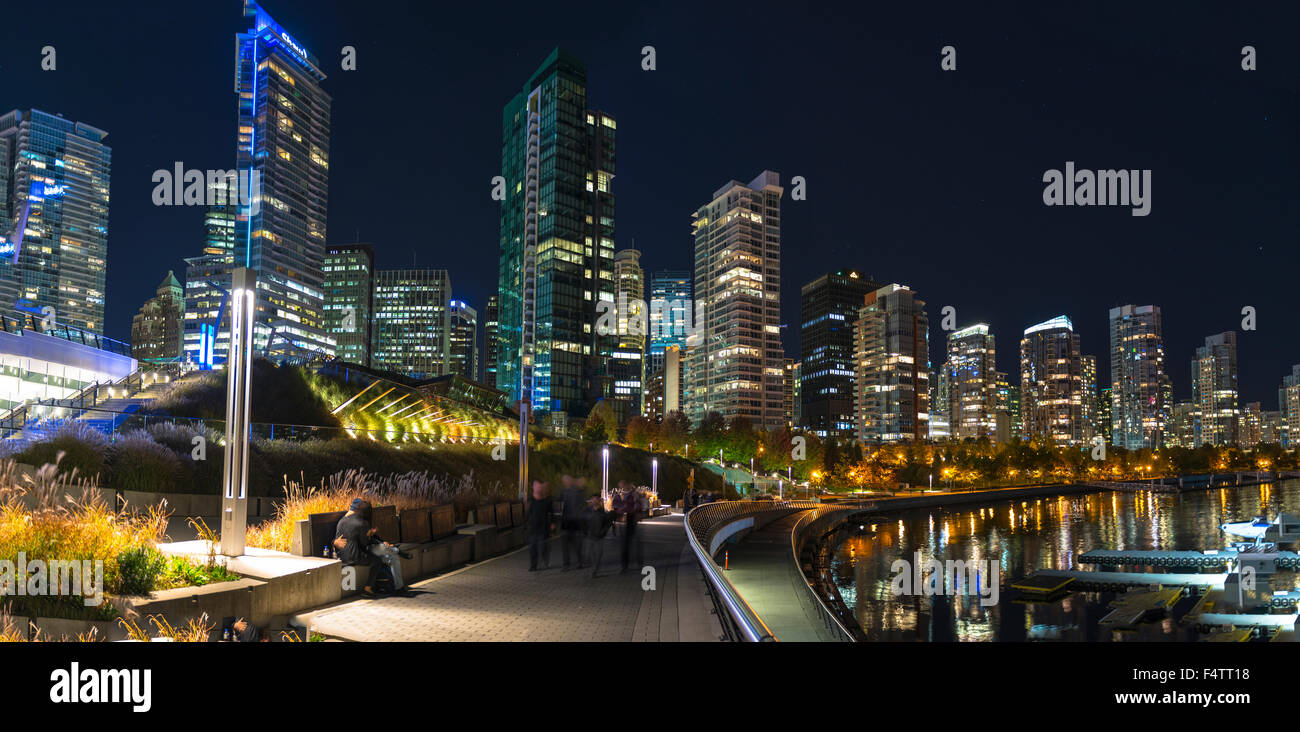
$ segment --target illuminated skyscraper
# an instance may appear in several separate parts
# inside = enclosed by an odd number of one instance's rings
[[[471,380],[477,380],[479,352],[477,337],[477,311],[462,300],[450,300],[449,305],[449,317],[450,321],[449,346],[450,373],[457,374]]]
[[[1110,427],[1112,444],[1132,449],[1159,447],[1169,407],[1165,399],[1169,379],[1165,371],[1161,309],[1157,306],[1125,306],[1109,309],[1110,351]]]
[[[417,269],[413,270],[378,270],[376,274],[374,301],[375,317],[372,362],[374,368],[406,375],[416,379],[426,379],[451,373],[450,356],[451,323],[449,305],[452,287],[446,270]]]
[[[649,323],[650,327],[647,351],[647,373],[653,372],[662,367],[664,350],[667,346],[674,345],[684,351],[693,316],[692,295],[692,277],[690,272],[685,270],[662,270],[651,275],[649,289]]]
[[[1197,349],[1192,365],[1193,401],[1196,411],[1193,448],[1205,445],[1235,445],[1237,438],[1238,405],[1236,332],[1229,331],[1206,337],[1204,346]]]
[[[324,305],[328,333],[336,344],[336,357],[343,361],[370,367],[373,336],[375,274],[373,249],[368,244],[344,244],[328,247],[323,269],[325,298]]]
[[[481,379],[483,383],[495,386],[497,382],[497,377],[499,358],[499,297],[496,293],[489,297],[483,318],[484,326],[484,336],[482,350],[483,373]]]
[[[854,324],[867,294],[881,287],[868,277],[854,270],[842,269],[824,275],[801,287],[801,320],[800,425],[820,437],[853,438],[855,381],[854,368]]]
[[[977,324],[948,334],[948,359],[944,367],[948,382],[948,398],[946,408],[951,436],[958,440],[996,437],[998,396],[995,340],[986,324]]]
[[[502,174],[507,188],[500,218],[498,356],[497,387],[517,399],[523,389],[531,397],[532,409],[539,413],[564,412],[550,421],[553,425],[565,422],[568,415],[585,416],[601,394],[601,374],[616,342],[615,336],[596,333],[596,303],[614,299],[615,198],[611,188],[615,172],[615,118],[588,107],[586,64],[558,48],[552,52],[503,110]]]
[[[209,365],[215,362],[224,362],[228,354],[230,330],[218,321],[229,316],[222,309],[227,302],[227,291],[235,258],[235,243],[238,217],[237,192],[230,191],[227,180],[219,179],[207,187],[209,200],[226,202],[207,206],[204,218],[204,246],[201,255],[185,259],[186,266],[184,288],[185,304],[183,333],[185,357],[192,362]]]
[[[1040,438],[1050,444],[1063,445],[1080,445],[1090,438],[1090,430],[1086,419],[1085,400],[1083,361],[1079,339],[1069,318],[1063,315],[1025,329],[1020,346],[1020,364],[1022,427],[1024,439]]]
[[[1300,442],[1300,364],[1292,366],[1292,372],[1284,377],[1278,392],[1278,400],[1279,404],[1278,419],[1277,443],[1289,449]]]
[[[648,319],[647,307],[644,301],[644,271],[639,263],[640,251],[633,249],[623,249],[615,254],[614,271],[616,294],[617,334],[616,343],[606,362],[605,395],[610,401],[616,417],[621,423],[633,416],[642,414],[645,376],[644,360]]]
[[[0,311],[9,312],[16,308],[40,315],[45,308],[51,308],[56,322],[103,334],[109,211],[111,150],[104,142],[108,132],[37,110],[14,110],[0,117],[0,190],[5,195],[0,201]]]
[[[244,0],[244,16],[253,19],[253,28],[236,36],[236,92],[238,103],[237,169],[260,181],[260,191],[252,191],[250,205],[239,210],[234,266],[246,266],[257,274],[255,349],[272,357],[334,352],[335,343],[325,330],[323,266],[325,257],[329,170],[331,97],[319,86],[326,77],[316,59],[252,0]]]
[[[171,270],[157,289],[154,297],[147,301],[133,318],[132,327],[132,356],[140,361],[169,361],[178,360],[183,356],[182,341],[182,322],[185,305],[182,286]]]
[[[855,324],[855,372],[857,397],[855,403],[856,438],[873,443],[886,443],[924,440],[929,434],[930,366],[928,348],[928,318],[924,304],[915,292],[902,285],[890,284],[867,294]]]
[[[781,344],[780,313],[781,197],[783,192],[777,172],[764,171],[748,184],[732,180],[716,191],[710,202],[700,207],[694,215],[696,320],[694,332],[688,339],[686,414],[697,425],[708,412],[718,412],[728,419],[744,417],[757,429],[779,429],[787,423],[784,405],[785,355]]]

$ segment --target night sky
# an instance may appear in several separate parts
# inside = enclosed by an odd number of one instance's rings
[[[1128,302],[1163,306],[1168,364],[1179,400],[1190,396],[1189,360],[1206,335],[1240,327],[1243,305],[1258,309],[1258,331],[1239,333],[1241,399],[1276,409],[1276,386],[1300,356],[1296,307],[1298,130],[1296,12],[1254,2],[1245,8],[1071,4],[995,11],[921,4],[913,11],[858,2],[833,8],[797,2],[406,3],[266,0],[264,8],[322,63],[333,100],[329,243],[373,242],[379,266],[448,268],[455,295],[480,310],[496,287],[498,204],[490,200],[490,179],[500,171],[501,109],[556,44],[587,60],[589,104],[618,118],[617,247],[639,247],[646,271],[692,265],[691,213],[729,179],[748,181],[765,168],[807,179],[808,200],[783,202],[783,306],[786,353],[798,357],[799,287],[827,270],[849,267],[917,289],[930,311],[932,360],[941,360],[940,307],[954,305],[960,326],[987,321],[998,339],[999,368],[1016,374],[1019,336],[1026,326],[1065,312],[1075,321],[1084,352],[1098,355],[1100,385],[1109,385],[1107,309]],[[230,168],[235,157],[234,34],[247,28],[239,0],[25,3],[0,26],[0,107],[53,111],[107,130],[113,153],[107,296],[107,335],[129,341],[131,317],[170,268],[183,277],[183,257],[198,255],[203,233],[201,208],[153,206],[151,172],[162,167]],[[1080,168],[1152,169],[1152,213],[1137,218],[1121,207],[1045,207],[1042,174],[1068,161]],[[1258,50],[1258,71],[1241,70],[1241,47],[1251,43]],[[940,47],[957,47],[957,71],[940,71]],[[56,46],[58,70],[40,71],[40,48]],[[340,70],[340,48],[357,48],[357,71]],[[658,70],[641,70],[641,47],[656,47]]]

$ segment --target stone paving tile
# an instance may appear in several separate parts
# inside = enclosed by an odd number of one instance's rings
[[[551,539],[551,569],[529,573],[527,548],[412,585],[417,595],[411,598],[359,599],[316,613],[311,626],[318,632],[358,641],[587,641],[676,640],[676,628],[666,634],[661,627],[665,602],[672,602],[671,616],[676,617],[678,565],[683,562],[685,540],[680,515],[644,521],[640,526],[645,562],[656,568],[656,591],[643,591],[640,566],[619,574],[622,537],[606,537],[601,575],[593,579],[587,570],[560,571],[561,547],[559,537]]]

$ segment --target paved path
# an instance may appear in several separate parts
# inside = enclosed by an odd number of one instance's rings
[[[721,635],[698,565],[686,544],[681,514],[642,521],[640,527],[646,566],[654,568],[655,589],[645,591],[639,565],[619,573],[623,526],[618,537],[607,536],[600,576],[592,578],[589,570],[562,572],[561,539],[551,538],[551,569],[529,573],[527,547],[411,586],[417,594],[411,598],[355,599],[301,617],[314,631],[351,641],[717,641]]]
[[[799,511],[746,534],[719,549],[718,564],[729,563],[725,575],[740,595],[769,628],[779,641],[811,642],[831,640],[812,607],[806,588],[806,582],[791,555],[791,531],[795,523],[805,512]],[[730,555],[724,559],[723,550]]]

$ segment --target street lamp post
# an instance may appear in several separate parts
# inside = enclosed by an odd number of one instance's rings
[[[608,498],[609,488],[609,449],[607,445],[602,451],[602,503],[606,502]]]
[[[232,271],[231,310],[231,330],[227,363],[226,447],[223,466],[221,533],[221,551],[224,556],[233,557],[244,555],[247,520],[247,493],[250,440],[251,388],[251,370],[255,306],[256,273],[241,267]]]
[[[657,483],[658,463],[657,458],[652,459],[652,491],[657,494]]]

